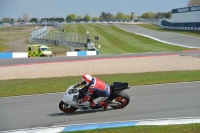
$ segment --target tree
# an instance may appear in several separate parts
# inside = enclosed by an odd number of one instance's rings
[[[13,18],[11,18],[11,22],[15,22]]]
[[[151,19],[155,18],[155,13],[151,12],[147,12],[141,15],[143,16],[140,17],[147,19]]]
[[[171,18],[172,14],[171,12],[167,12],[166,14],[165,12],[165,18]]]
[[[123,18],[123,13],[122,12],[118,12],[114,18],[116,19],[114,20],[122,20]]]
[[[2,22],[5,23],[10,23],[11,21],[11,19],[6,17],[2,19]]]
[[[98,17],[93,17],[92,20],[95,21],[99,21],[101,19]]]
[[[84,17],[85,22],[86,21],[90,21],[91,19],[91,18],[87,13]]]
[[[64,18],[58,18],[58,22],[64,22],[65,21]]]
[[[78,17],[77,15],[77,19],[80,19],[78,20],[82,19],[82,17],[80,14]]]
[[[131,19],[131,15],[126,15],[121,12],[119,12],[114,16],[114,20],[130,20]]]
[[[37,18],[31,18],[29,22],[38,22]]]
[[[61,17],[57,18],[49,18],[50,22],[51,21],[61,22],[59,23],[64,22],[64,18],[59,18]]]
[[[155,14],[155,18],[171,18],[172,13],[170,12],[159,12]]]
[[[26,22],[29,22],[29,17],[27,13],[26,12],[23,16],[23,20]]]
[[[112,20],[113,19],[113,15],[110,13],[108,13],[102,12],[100,16],[100,20],[104,21],[108,20]]]
[[[43,18],[39,21],[42,22],[48,22],[49,20],[49,18]]]
[[[18,22],[24,22],[24,21],[20,16],[17,21]]]
[[[106,16],[106,20],[112,20],[113,19],[113,15],[109,13],[107,13]]]
[[[200,5],[200,0],[189,0],[188,4],[186,5],[191,6]]]
[[[71,14],[66,17],[66,21],[74,21],[76,19],[76,15],[75,14]]]
[[[100,16],[100,20],[103,20],[101,21],[106,20],[106,13],[104,12],[102,12]]]
[[[81,21],[84,21],[84,17],[83,19],[81,15],[77,16],[78,17],[74,20],[79,22]]]
[[[57,21],[57,18],[55,18],[51,17],[53,18],[48,18],[48,21],[51,22]]]
[[[131,20],[132,19],[132,15],[125,15],[127,16],[127,20]],[[136,16],[135,15],[135,17],[136,17]],[[134,17],[133,18],[134,20]]]

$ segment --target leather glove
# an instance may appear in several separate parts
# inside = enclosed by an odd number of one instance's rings
[[[74,85],[74,88],[77,88],[81,85],[78,83]]]

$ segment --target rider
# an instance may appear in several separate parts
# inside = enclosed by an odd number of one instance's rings
[[[107,109],[108,105],[109,104],[105,101],[110,95],[110,86],[106,83],[97,78],[93,77],[92,76],[88,74],[84,74],[82,77],[82,78],[81,82],[74,85],[75,88],[81,85],[85,85],[86,86],[79,90],[79,95],[75,97],[74,98],[76,102],[81,103],[85,102],[86,101],[90,101],[90,104],[91,108],[97,108],[103,106],[104,110]],[[99,97],[96,98],[93,98],[94,95]]]

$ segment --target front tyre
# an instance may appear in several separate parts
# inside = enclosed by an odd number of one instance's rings
[[[112,99],[112,102],[118,102],[121,104],[116,106],[110,106],[115,109],[119,109],[123,108],[129,104],[130,100],[130,99],[129,95],[124,92],[122,92],[118,94]]]
[[[67,113],[71,113],[76,111],[77,109],[77,108],[72,106],[69,108],[68,109],[68,104],[62,101],[59,103],[59,109],[64,112]]]

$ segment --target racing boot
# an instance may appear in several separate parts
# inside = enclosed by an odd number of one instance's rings
[[[102,101],[100,104],[100,106],[103,106],[103,109],[106,110],[108,106],[108,103],[106,101]]]

